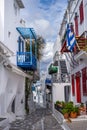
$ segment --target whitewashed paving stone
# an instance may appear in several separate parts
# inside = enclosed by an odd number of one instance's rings
[[[16,121],[11,123],[11,125],[10,130],[63,130],[56,120],[52,115],[51,111],[50,111],[46,109],[42,109],[42,108],[37,110],[31,114],[26,116],[25,119],[21,120],[16,120]]]

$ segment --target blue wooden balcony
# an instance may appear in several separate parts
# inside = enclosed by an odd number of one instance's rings
[[[20,34],[18,38],[18,45],[17,60],[17,66],[21,67],[23,70],[31,70],[29,71],[36,70],[37,68],[37,57],[36,59],[37,55],[37,50],[36,46],[37,48],[36,43],[36,35],[33,29],[31,28],[22,28],[18,27],[17,30],[19,33]],[[27,41],[28,39],[28,43],[26,43]],[[28,44],[28,49],[27,47]]]
[[[37,61],[34,55],[30,52],[17,52],[17,66],[18,66],[25,70],[36,70],[37,66]]]

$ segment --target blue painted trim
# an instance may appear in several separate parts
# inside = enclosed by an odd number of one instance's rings
[[[24,52],[24,43],[22,39],[22,52]]]
[[[37,39],[36,36],[35,32],[33,28],[26,28],[22,27],[18,27],[16,28],[19,33],[20,33],[23,38],[23,39],[27,39],[31,37],[29,36],[32,35],[32,38],[36,40]]]
[[[21,52],[21,38],[19,36],[18,41],[18,51]]]
[[[37,66],[37,64],[36,61],[37,63],[35,56],[31,54],[33,53],[31,52],[17,52],[17,66],[18,66],[24,69],[29,70],[36,70]]]

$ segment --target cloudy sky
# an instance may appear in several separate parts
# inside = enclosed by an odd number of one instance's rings
[[[44,51],[44,56],[41,63],[41,70],[46,70],[46,69],[48,65],[52,60],[53,53],[52,51],[53,45],[55,42],[57,38],[58,33],[62,19],[63,19],[63,17],[67,4],[67,0],[23,0],[23,2],[25,7],[26,8],[21,11],[22,18],[26,21],[26,25],[29,27],[33,27],[35,29],[36,33],[43,36],[46,41],[46,47]]]

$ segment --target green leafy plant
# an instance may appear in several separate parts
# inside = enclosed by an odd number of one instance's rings
[[[61,102],[60,101],[56,101],[56,105],[61,104]]]
[[[29,83],[31,83],[28,78],[25,78],[25,106],[26,114],[29,114],[29,107],[28,102],[29,94],[31,93],[31,89],[30,88],[31,84]]]
[[[63,116],[65,113],[69,113],[68,109],[64,108],[63,107],[62,112]]]
[[[73,106],[74,105],[70,102],[68,102],[67,104],[66,102],[65,109],[68,109],[69,114],[72,110]]]
[[[78,113],[79,112],[79,108],[75,106],[74,107],[73,105],[72,112],[74,112]]]
[[[61,103],[63,108],[64,107],[65,107],[66,104],[63,100]]]

